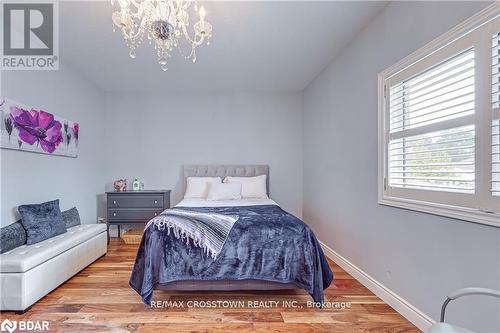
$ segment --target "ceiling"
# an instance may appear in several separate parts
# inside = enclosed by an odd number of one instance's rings
[[[197,62],[193,63],[181,57],[175,49],[169,61],[169,71],[163,72],[158,65],[153,47],[145,43],[138,49],[136,59],[131,59],[124,41],[119,33],[112,30],[111,13],[115,10],[108,1],[74,1],[60,3],[60,56],[62,61],[93,82],[104,91],[301,91],[365,25],[386,6],[386,2],[356,2],[238,1],[211,1],[204,4],[207,11],[207,19],[214,26],[213,37],[210,46],[202,45],[197,50]]]

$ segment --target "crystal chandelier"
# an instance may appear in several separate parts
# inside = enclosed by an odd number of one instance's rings
[[[209,46],[212,29],[211,24],[205,20],[206,11],[203,7],[198,8],[197,2],[189,0],[117,0],[120,10],[112,13],[112,20],[115,26],[119,27],[130,51],[130,58],[136,58],[136,50],[146,35],[150,44],[154,44],[157,54],[158,61],[163,71],[167,70],[167,60],[171,55],[173,48],[177,48],[183,57],[196,61],[196,48],[206,42]],[[199,21],[194,23],[192,37],[188,31],[190,24],[190,12],[199,15]],[[184,43],[183,36],[190,47],[187,52],[183,52],[180,43]],[[110,1],[114,6],[114,0]]]

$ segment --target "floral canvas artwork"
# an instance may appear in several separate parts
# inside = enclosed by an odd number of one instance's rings
[[[0,97],[0,113],[1,117],[0,132],[0,147],[10,149],[73,157],[78,157],[78,142],[80,134],[79,123],[64,119],[45,110],[26,106],[11,100],[5,99]]]

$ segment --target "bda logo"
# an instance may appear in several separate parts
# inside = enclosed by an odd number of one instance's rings
[[[5,332],[3,331],[8,331],[9,333],[13,333],[16,329],[19,331],[45,331],[49,330],[49,321],[42,321],[38,320],[36,321],[26,320],[16,321],[12,321],[8,319],[4,319],[0,325],[0,331]]]
[[[0,325],[0,330],[3,331],[7,331],[11,333],[15,331],[17,327],[17,322],[15,321],[10,321],[9,319],[5,319]]]

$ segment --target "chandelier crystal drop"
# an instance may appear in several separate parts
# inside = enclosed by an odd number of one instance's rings
[[[137,49],[146,35],[150,44],[154,44],[157,55],[158,62],[163,70],[167,71],[167,61],[171,56],[173,49],[177,48],[184,58],[196,61],[196,48],[205,42],[209,46],[212,35],[212,25],[205,20],[206,13],[203,7],[198,8],[197,1],[187,0],[117,0],[120,10],[113,13],[112,18],[114,25],[119,28],[126,43],[130,50],[130,57],[135,58]],[[190,13],[195,13],[198,21],[192,25],[191,37],[189,31],[191,17]],[[183,37],[190,47],[187,53],[183,52],[179,44],[184,43]],[[116,2],[112,0],[112,5]]]

